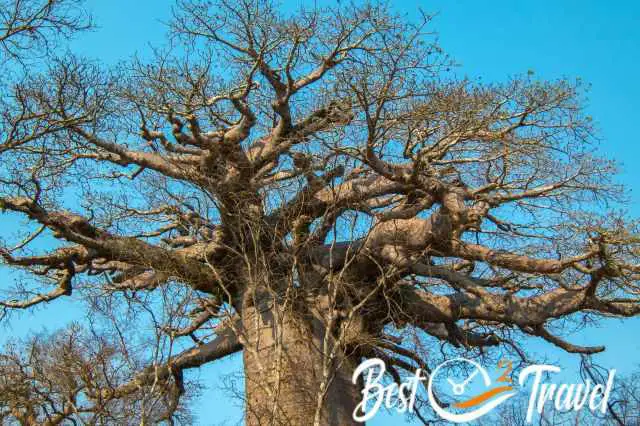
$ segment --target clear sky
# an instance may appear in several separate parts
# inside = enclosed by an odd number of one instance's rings
[[[601,150],[608,157],[619,160],[623,166],[620,180],[630,189],[637,188],[631,195],[630,215],[640,217],[640,145],[638,139],[638,103],[640,99],[640,2],[628,0],[609,2],[596,0],[530,1],[496,0],[489,2],[473,0],[453,0],[405,1],[391,2],[397,9],[414,16],[419,9],[438,13],[432,28],[439,33],[441,45],[460,65],[456,73],[489,82],[502,81],[513,75],[533,70],[540,78],[579,77],[591,84],[588,111],[596,120],[603,140]],[[95,32],[81,35],[73,44],[72,50],[111,64],[135,54],[147,52],[149,44],[161,44],[165,30],[161,22],[168,20],[171,2],[167,0],[88,0],[98,28]],[[605,366],[627,372],[640,363],[639,320],[622,321],[610,320],[600,326],[572,337],[574,343],[607,345],[607,352],[595,358]],[[204,368],[198,374],[208,388],[197,401],[198,425],[241,424],[241,409],[238,402],[222,389],[225,374],[241,370],[240,356]],[[50,329],[73,318],[72,302],[56,303],[35,314],[24,315],[9,329],[0,329],[0,333],[21,334],[29,329],[38,330],[45,325]],[[532,348],[557,360],[557,364],[569,370],[576,367],[577,359],[532,341]],[[376,426],[406,423],[400,416],[381,415],[368,424]],[[285,1],[284,8],[294,7],[300,1]]]

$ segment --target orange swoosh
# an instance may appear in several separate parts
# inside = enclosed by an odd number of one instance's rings
[[[514,389],[510,386],[502,386],[490,390],[478,395],[466,401],[460,402],[453,404],[454,407],[459,408],[468,408],[473,407],[480,404],[498,394],[504,392]]]

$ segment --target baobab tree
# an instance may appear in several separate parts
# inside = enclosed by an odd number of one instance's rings
[[[25,424],[76,422],[119,424],[188,421],[187,400],[195,385],[186,372],[242,351],[246,424],[353,425],[352,413],[361,396],[350,377],[362,358],[377,357],[386,361],[391,381],[418,367],[428,372],[440,348],[487,355],[504,348],[520,353],[523,336],[536,336],[571,353],[597,353],[605,348],[576,346],[564,337],[560,326],[571,320],[589,324],[601,316],[629,317],[639,314],[640,248],[636,223],[605,207],[625,201],[624,190],[615,184],[616,164],[598,156],[591,120],[583,110],[583,91],[580,81],[540,81],[528,74],[497,85],[457,79],[449,70],[453,63],[436,45],[428,15],[398,16],[386,3],[304,7],[292,13],[267,0],[177,1],[170,26],[168,47],[155,49],[150,60],[134,59],[110,68],[93,60],[46,49],[46,44],[86,26],[84,15],[68,0],[3,2],[3,19],[29,5],[26,15],[43,10],[56,20],[33,20],[33,29],[15,32],[5,21],[1,42],[7,62],[29,56],[31,48],[47,54],[47,63],[3,80],[0,126],[0,204],[7,223],[21,223],[2,239],[4,265],[19,272],[14,283],[4,282],[3,315],[69,300],[90,313],[86,321],[59,332],[11,344],[0,358],[0,418]]]

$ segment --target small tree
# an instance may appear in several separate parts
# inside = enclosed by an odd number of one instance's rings
[[[640,313],[637,290],[640,273],[637,226],[615,213],[601,214],[603,203],[622,201],[624,193],[614,183],[615,165],[597,156],[590,120],[583,114],[580,82],[536,80],[530,75],[492,86],[453,78],[446,70],[451,65],[428,31],[429,16],[411,20],[394,14],[384,3],[306,8],[287,14],[266,0],[204,2],[185,0],[177,2],[171,27],[171,50],[157,49],[152,61],[133,60],[111,69],[71,55],[49,58],[47,69],[14,76],[3,84],[0,126],[0,206],[10,219],[27,220],[1,251],[5,264],[27,272],[1,304],[5,314],[69,296],[88,307],[91,315],[85,325],[9,348],[0,359],[0,417],[27,424],[81,420],[99,423],[137,424],[184,419],[185,371],[243,351],[246,424],[349,425],[361,390],[350,382],[353,369],[365,356],[385,359],[392,379],[415,367],[430,368],[439,341],[447,350],[491,354],[490,347],[520,351],[522,335],[538,336],[570,352],[595,353],[604,348],[575,346],[558,335],[559,320],[588,321],[603,316],[629,317]],[[17,59],[86,24],[66,0],[2,3],[3,52]],[[11,16],[34,17],[17,26]]]

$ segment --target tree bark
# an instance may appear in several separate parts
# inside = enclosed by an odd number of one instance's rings
[[[359,388],[350,381],[357,362],[338,352],[328,371],[324,367],[329,355],[324,344],[325,329],[320,320],[303,316],[281,306],[263,306],[244,306],[243,323],[247,341],[244,352],[246,404],[246,425],[314,425],[314,418],[319,419],[319,425],[357,425],[351,416],[360,397]],[[321,405],[317,396],[324,392]],[[316,416],[316,410],[320,410],[319,417]]]

